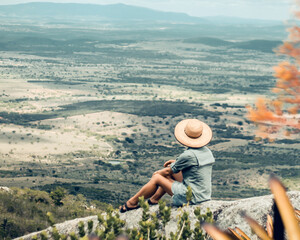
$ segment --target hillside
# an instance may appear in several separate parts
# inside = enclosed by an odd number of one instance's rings
[[[263,27],[261,26],[273,27],[283,26],[281,21],[272,20],[254,19],[225,16],[219,16],[197,17],[191,16],[185,13],[175,12],[168,12],[160,11],[138,6],[128,5],[120,3],[116,4],[101,5],[97,4],[89,4],[42,2],[30,2],[32,3],[4,5],[0,5],[0,17],[12,17],[37,19],[41,20],[46,18],[51,19],[55,22],[56,21],[64,20],[64,23],[74,20],[78,21],[90,19],[91,20],[104,21],[147,21],[151,24],[156,21],[165,22],[169,22],[203,24],[218,25],[222,26],[231,25],[249,25]]]
[[[192,38],[184,40],[185,43],[198,44],[202,44],[213,47],[225,47],[229,49],[233,49],[236,48],[238,49],[253,50],[265,52],[271,52],[282,43],[281,41],[271,40],[262,40],[258,39],[246,41],[237,41],[235,42],[223,40],[218,38],[206,37],[201,37],[197,38]]]
[[[13,5],[0,5],[0,16],[11,17],[17,16],[22,18],[42,18],[65,19],[76,19],[81,18],[103,20],[124,20],[128,21],[135,20],[168,21],[183,22],[192,22],[197,23],[206,21],[200,18],[193,17],[183,13],[163,12],[141,7],[133,6],[122,4],[99,5],[93,4],[58,3],[43,2],[36,2],[32,3],[29,3]]]
[[[74,39],[66,41],[59,40],[55,40],[50,38],[34,37],[22,37],[24,38],[17,39],[13,41],[0,41],[0,51],[31,51],[33,48],[39,51],[45,51],[50,50],[60,52],[72,53],[76,47],[76,51],[89,51],[98,52],[101,50],[96,47],[96,41],[89,43],[88,46],[84,46],[88,41],[84,39]],[[192,38],[183,40],[184,43],[191,44],[201,44],[212,47],[224,47],[228,49],[254,50],[268,53],[272,53],[276,47],[277,47],[283,42],[274,40],[262,40],[258,39],[246,41],[241,41],[235,42],[223,40],[218,38],[208,37],[202,37],[198,38]],[[116,44],[122,45],[129,44],[133,44],[136,42],[133,40],[121,40]],[[100,44],[106,44],[109,42],[103,41],[99,41]],[[114,41],[109,43],[115,43]]]
[[[105,209],[107,205],[98,201],[87,201],[83,196],[79,194],[76,196],[68,194],[64,189],[58,188],[50,193],[43,191],[34,190],[26,188],[25,189],[15,188],[0,187],[0,239],[9,239],[17,237],[24,234],[40,230],[50,226],[51,222],[47,216],[50,211],[54,222],[63,222],[75,218],[101,213],[101,209]]]

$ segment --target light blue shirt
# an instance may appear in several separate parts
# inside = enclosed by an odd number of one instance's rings
[[[192,189],[193,197],[191,203],[193,204],[197,204],[204,201],[211,199],[211,191],[212,185],[211,187],[212,166],[215,161],[212,153],[208,147],[205,146],[200,148],[189,148],[182,153],[179,157],[177,157],[176,161],[170,165],[171,169],[172,169],[173,173],[177,173],[182,170],[183,180],[183,188],[190,186]]]

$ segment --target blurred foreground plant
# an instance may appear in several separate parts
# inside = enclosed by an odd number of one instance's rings
[[[169,239],[174,240],[197,239],[208,239],[206,235],[201,229],[201,224],[204,222],[213,223],[212,213],[208,208],[206,213],[202,214],[199,207],[194,209],[194,213],[198,221],[195,223],[195,229],[192,229],[188,211],[186,211],[184,207],[178,209],[177,224],[177,229],[175,233],[171,232],[169,238],[166,232],[166,226],[171,219],[171,206],[167,206],[166,202],[162,201],[159,201],[157,213],[150,213],[150,208],[148,203],[143,197],[139,199],[139,205],[141,206],[142,216],[138,228],[125,228],[125,221],[120,219],[120,216],[118,210],[114,210],[110,205],[105,214],[98,215],[98,225],[95,226],[95,233],[102,240],[115,240],[118,235],[127,234],[130,240],[164,240]],[[60,235],[56,228],[53,226],[51,236],[55,240],[64,240],[68,239],[73,240],[87,240],[93,228],[92,219],[85,224],[84,222],[80,221],[77,226],[77,231],[69,234],[69,236],[65,235]],[[35,239],[39,239],[46,240],[48,235],[43,232],[39,236],[35,236]],[[135,212],[131,213],[135,215]]]
[[[291,60],[290,61],[281,62],[279,65],[274,67],[275,73],[275,77],[277,78],[277,82],[273,92],[275,96],[272,100],[261,98],[258,99],[255,107],[248,106],[249,114],[249,119],[257,124],[259,128],[257,135],[263,138],[271,138],[271,136],[278,133],[283,130],[285,135],[289,136],[291,134],[300,132],[300,70],[299,72],[300,64],[300,27],[296,25],[288,29],[290,33],[287,41],[284,42],[276,52],[287,57]],[[300,16],[300,12],[299,10],[295,12],[296,23],[299,23]],[[300,0],[294,1],[298,8],[300,5]]]
[[[274,222],[269,215],[267,218],[266,230],[261,226],[253,219],[248,216],[245,216],[245,220],[247,221],[250,226],[252,230],[260,239],[265,240],[284,240],[284,229],[286,232],[289,240],[300,240],[299,212],[299,210],[294,210],[289,200],[284,187],[280,181],[276,177],[272,176],[269,181],[269,185],[272,192],[274,196]],[[229,233],[220,230],[213,225],[208,224],[204,224],[203,229],[215,240],[251,240],[243,231],[238,228],[233,229],[229,228]]]

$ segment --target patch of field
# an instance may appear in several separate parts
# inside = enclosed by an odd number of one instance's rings
[[[233,147],[244,146],[248,144],[248,140],[238,139],[226,139],[229,140],[229,141],[218,143],[212,146],[211,149],[214,150],[224,151],[228,151]]]
[[[42,177],[31,177],[27,176],[29,177],[6,178],[2,178],[1,180],[1,184],[5,186],[10,187],[18,186],[22,188],[33,188],[37,186],[49,185],[53,184],[57,184],[58,182],[62,183],[77,184],[85,184],[85,182],[81,180],[72,179],[60,178]]]
[[[17,125],[9,124],[9,125],[1,125],[0,145],[2,157],[3,155],[9,156],[13,159],[20,161],[32,161],[34,155],[39,161],[46,161],[48,155],[54,154],[60,154],[72,152],[92,150],[97,150],[101,154],[109,154],[112,148],[108,143],[95,136],[89,136],[87,131],[81,131],[74,127],[62,126],[52,127],[48,130],[37,129],[33,128],[26,128]]]

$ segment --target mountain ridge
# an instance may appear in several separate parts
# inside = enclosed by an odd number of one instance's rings
[[[231,41],[223,40],[218,38],[210,37],[200,37],[198,38],[191,38],[183,40],[185,43],[194,44],[201,44],[206,45],[212,47],[224,47],[232,49],[234,48],[251,50],[255,50],[265,52],[273,52],[275,48],[282,44],[282,41],[274,40],[254,39],[246,41]]]
[[[268,26],[277,25],[282,25],[282,22],[278,20],[254,19],[226,16],[206,16],[200,17],[192,16],[186,13],[166,11],[161,11],[145,7],[123,4],[124,3],[108,4],[104,5],[88,3],[68,3],[46,2],[30,2],[28,3],[11,4],[5,5],[0,5],[0,17],[14,17],[29,18],[46,17],[54,19],[56,18],[65,19],[83,17],[93,19],[108,20],[112,20],[116,21],[121,20],[158,21],[162,21],[184,23],[192,23],[197,24],[201,23],[210,24],[224,25],[239,24],[243,25],[247,24],[254,25],[264,25]]]
[[[120,3],[116,4],[101,5],[95,4],[69,3],[38,2],[33,2],[29,3],[26,3],[10,5],[0,5],[0,15],[9,17],[15,16],[33,18],[39,17],[58,18],[65,18],[69,17],[74,18],[80,17],[91,18],[96,18],[104,20],[144,20],[189,22],[198,23],[205,22],[205,20],[201,18],[191,16],[185,13],[165,12],[143,7],[128,5]]]

